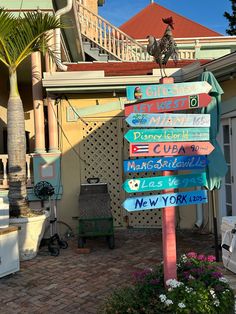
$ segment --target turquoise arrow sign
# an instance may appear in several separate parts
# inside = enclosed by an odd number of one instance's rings
[[[126,119],[126,121],[130,126],[135,127],[210,127],[210,114],[159,114],[135,113],[131,113]]]
[[[162,98],[178,96],[192,95],[196,95],[202,93],[207,93],[211,90],[211,86],[208,82],[204,81],[200,81],[196,82],[179,83],[169,84],[158,84],[154,85],[126,86],[126,95],[128,100],[143,99],[147,99]]]
[[[163,142],[170,142],[193,141],[200,141],[209,140],[209,128],[184,128],[168,129],[139,129],[129,130],[124,136],[128,142],[133,143],[139,143],[146,142],[144,143]]]
[[[182,188],[201,186],[205,186],[207,182],[206,177],[206,173],[186,174],[173,176],[166,176],[150,177],[133,179],[129,179],[124,182],[123,187],[124,190],[129,193],[143,192],[161,190],[165,189]]]
[[[201,190],[197,191],[183,192],[175,193],[145,196],[129,198],[124,201],[123,206],[128,212],[143,210],[155,209],[167,207],[188,205],[204,203],[207,203],[207,190]]]
[[[134,173],[145,172],[153,172],[171,170],[185,170],[202,169],[202,170],[206,167],[208,163],[208,159],[204,156],[198,155],[193,156],[176,156],[172,157],[144,158],[125,160],[123,164],[125,173],[131,173],[136,172]]]

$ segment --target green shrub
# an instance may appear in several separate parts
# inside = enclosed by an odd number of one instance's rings
[[[177,270],[178,280],[172,278],[166,282],[166,287],[164,286],[163,265],[159,265],[154,269],[147,269],[133,274],[133,282],[131,286],[116,290],[111,295],[101,309],[99,313],[106,314],[156,314],[169,313],[173,314],[177,313],[196,314],[229,314],[234,313],[234,294],[227,281],[223,276],[220,268],[215,262],[214,256],[197,255],[196,253],[192,252],[185,255],[182,255],[177,265]]]

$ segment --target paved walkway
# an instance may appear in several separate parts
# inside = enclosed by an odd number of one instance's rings
[[[60,251],[60,256],[54,257],[49,255],[46,247],[42,248],[37,257],[32,260],[21,262],[21,270],[17,273],[0,279],[0,314],[13,313],[59,313],[70,313],[89,314],[96,313],[99,307],[106,297],[114,289],[130,282],[130,276],[133,271],[147,267],[151,267],[162,260],[162,247],[161,230],[154,229],[139,230],[130,229],[116,231],[116,249],[110,250],[102,238],[95,239],[87,241],[87,247],[91,248],[90,254],[82,254],[78,253],[77,242],[75,238],[70,239],[68,248]],[[191,251],[207,254],[214,254],[214,240],[212,235],[201,234],[188,231],[177,231],[177,249],[178,255]],[[226,275],[236,289],[236,275],[226,271]]]

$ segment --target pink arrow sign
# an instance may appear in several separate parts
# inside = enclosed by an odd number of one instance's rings
[[[129,104],[125,105],[125,117],[132,113],[156,113],[176,111],[181,110],[192,109],[196,108],[205,107],[210,103],[212,99],[209,95],[205,93],[200,93],[202,94],[187,96],[181,96],[177,97],[163,98],[148,100],[133,104]]]
[[[168,142],[164,143],[163,142],[159,143],[130,143],[130,157],[149,156],[170,156],[181,155],[185,156],[198,155],[208,155],[214,150],[214,146],[209,142]]]

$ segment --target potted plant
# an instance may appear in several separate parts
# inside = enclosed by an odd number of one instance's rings
[[[50,56],[55,58],[55,54],[49,45],[49,41],[51,37],[50,31],[54,30],[61,27],[60,19],[48,13],[30,12],[16,16],[2,8],[0,10],[0,62],[7,67],[9,75],[9,97],[7,105],[7,139],[8,161],[9,193],[8,191],[9,209],[10,217],[13,218],[12,223],[16,223],[23,220],[23,222],[28,224],[30,220],[34,221],[34,229],[41,220],[41,227],[39,227],[39,236],[42,232],[42,227],[46,218],[46,214],[37,215],[29,208],[27,200],[26,179],[26,153],[25,130],[25,125],[23,104],[18,89],[17,74],[17,70],[21,63],[34,52],[39,51],[43,53],[48,52]],[[26,242],[27,232],[28,228],[22,227],[20,233],[24,237],[19,239],[20,245]],[[28,259],[35,255],[34,249],[29,248],[28,252],[22,255],[20,259]],[[35,229],[33,233],[37,233]]]
[[[163,264],[159,265],[154,269],[146,269],[133,274],[134,281],[130,286],[117,290],[109,297],[101,309],[99,313],[108,314],[150,314],[163,313],[210,314],[218,314],[222,313],[229,314],[234,314],[234,294],[227,281],[223,276],[221,268],[215,262],[214,256],[206,256],[192,252],[180,257],[177,267],[178,280],[174,279],[170,279],[164,285]]]

